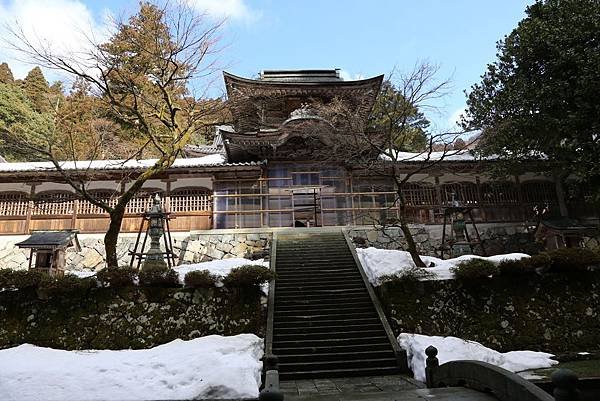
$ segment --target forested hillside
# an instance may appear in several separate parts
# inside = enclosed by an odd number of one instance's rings
[[[59,152],[60,158],[66,160],[117,159],[133,157],[144,158],[156,156],[151,149],[145,148],[139,136],[135,134],[135,127],[124,126],[111,117],[111,112],[100,98],[90,90],[90,86],[82,80],[77,80],[67,87],[60,80],[50,84],[39,67],[34,67],[24,79],[14,79],[10,66],[5,62],[0,65],[0,131],[9,131],[32,139],[52,136],[57,138],[56,148]],[[227,122],[228,116],[220,99],[202,100],[211,104],[209,108],[215,111],[213,116],[207,118],[208,125],[197,132],[193,137],[191,143],[200,144],[208,142],[212,139],[213,125]],[[45,160],[20,146],[12,146],[0,139],[0,155],[8,161],[28,161]]]

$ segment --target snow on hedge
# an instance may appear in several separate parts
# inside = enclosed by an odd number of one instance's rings
[[[184,284],[184,277],[188,272],[195,271],[207,270],[211,273],[223,278],[234,268],[246,265],[259,265],[269,267],[269,262],[262,259],[255,260],[251,260],[243,258],[231,258],[229,259],[215,260],[207,262],[181,265],[175,268],[179,275],[179,281]],[[222,286],[222,283],[218,283],[217,286]]]
[[[368,248],[357,248],[357,254],[362,265],[371,283],[375,286],[381,285],[381,278],[384,276],[400,276],[417,268],[412,259],[409,252],[396,250],[387,250],[370,247]],[[424,272],[431,274],[422,278],[424,280],[438,279],[436,280],[450,279],[454,278],[453,268],[462,262],[473,259],[484,259],[496,264],[506,260],[516,260],[529,257],[529,255],[521,253],[506,254],[487,257],[473,255],[463,255],[456,258],[444,260],[434,257],[421,255],[421,258],[427,266],[434,266],[423,269]]]
[[[242,334],[236,336],[226,337],[213,335],[188,341],[178,340],[146,350],[129,350],[117,351],[103,350],[67,351],[35,346],[28,344],[0,351],[0,399],[4,401],[18,400],[47,401],[130,400],[232,399],[257,398],[261,381],[263,340],[252,334]]]
[[[547,368],[559,363],[551,358],[555,355],[541,352],[529,351],[514,351],[502,353],[486,347],[479,343],[454,337],[429,336],[416,334],[402,333],[398,337],[399,344],[407,353],[408,364],[413,373],[416,380],[425,382],[425,363],[426,357],[425,350],[428,346],[432,345],[438,349],[438,358],[440,364],[456,360],[475,360],[489,363],[513,372],[518,372],[531,369]]]

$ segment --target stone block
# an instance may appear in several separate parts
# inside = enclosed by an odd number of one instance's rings
[[[246,234],[235,234],[235,240],[241,243],[243,243],[245,242],[247,238]]]
[[[209,247],[206,253],[206,255],[213,259],[222,259],[225,253],[211,246],[212,247]]]
[[[228,243],[222,242],[221,242],[216,245],[216,249],[222,251],[226,253],[230,252],[233,247],[233,246]]]
[[[247,240],[253,241],[257,241],[260,240],[260,234],[247,234]]]
[[[379,236],[379,232],[378,231],[372,230],[373,231],[368,231],[366,234],[367,240],[370,242],[376,242]]]
[[[244,257],[247,251],[248,247],[245,243],[241,243],[231,249],[230,253],[237,256],[238,257]]]

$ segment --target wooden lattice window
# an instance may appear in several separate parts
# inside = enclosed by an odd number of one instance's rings
[[[34,202],[34,207],[32,213],[34,215],[70,215],[74,213],[74,203],[75,197],[74,193],[66,191],[46,191],[35,195]]]
[[[524,183],[521,185],[522,189],[523,201],[526,203],[536,204],[539,203],[557,203],[557,197],[554,183],[547,181],[530,181]]]
[[[23,192],[5,192],[0,194],[0,215],[5,216],[23,216],[27,215],[28,201],[28,194]]]
[[[436,197],[435,188],[431,185],[415,183],[407,183],[402,186],[402,191],[405,201],[409,205],[415,206],[424,205],[436,205]]]
[[[113,190],[109,189],[97,189],[88,191],[93,198],[101,201],[108,204],[110,206],[114,206],[117,201],[118,193]],[[105,210],[84,199],[79,201],[78,210],[78,214],[87,215],[101,214],[105,214],[107,212]]]
[[[453,200],[459,202],[463,205],[475,205],[479,203],[479,198],[476,184],[469,182],[460,182],[456,183],[451,183],[442,185],[442,203],[449,206]]]
[[[212,199],[211,192],[209,189],[202,187],[187,187],[185,188],[180,188],[173,191],[170,196],[170,211],[173,212],[200,211],[210,211],[212,208]]]
[[[139,214],[143,213],[149,209],[152,205],[153,198],[157,194],[161,197],[164,208],[164,203],[163,190],[158,188],[144,188],[137,193],[135,197],[131,199],[127,205],[125,213],[130,214]]]
[[[481,203],[489,205],[495,205],[518,204],[518,188],[514,183],[508,182],[494,182],[492,183],[485,183],[481,185]]]

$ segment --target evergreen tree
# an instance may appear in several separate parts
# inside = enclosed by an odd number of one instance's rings
[[[427,142],[427,135],[426,130],[430,123],[419,109],[404,98],[401,91],[397,89],[391,81],[387,80],[382,83],[380,92],[375,102],[371,116],[370,125],[372,130],[387,132],[393,139],[397,150],[419,152],[426,148]]]
[[[14,82],[14,77],[11,70],[9,66],[6,62],[3,62],[0,66],[0,83],[11,84],[15,83]]]
[[[33,107],[38,112],[48,112],[52,109],[50,95],[50,88],[48,83],[43,74],[42,70],[36,66],[30,71],[22,82],[22,85],[26,95]]]
[[[541,160],[538,167],[551,170],[562,178],[572,173],[600,189],[600,76],[600,0],[538,0],[526,10],[527,15],[510,34],[498,43],[498,60],[488,66],[480,83],[474,85],[468,96],[468,108],[464,126],[482,130],[479,151],[484,155],[494,155],[502,160],[505,169],[518,168],[526,161]]]

